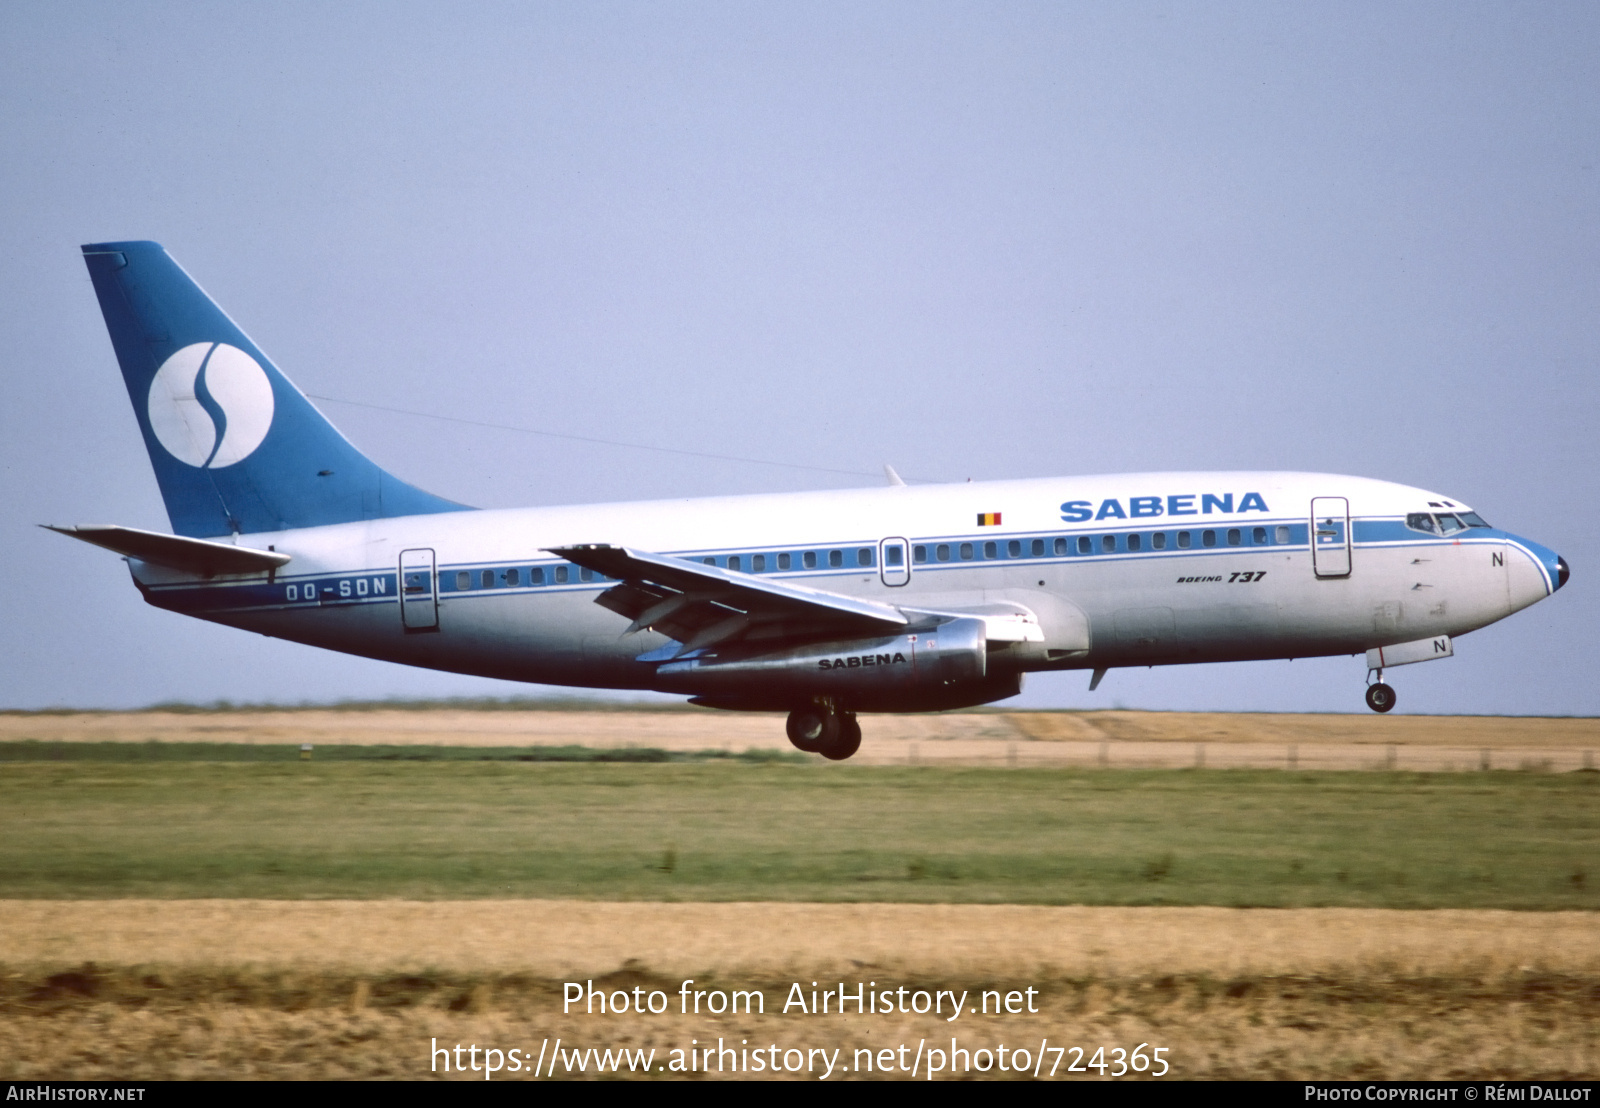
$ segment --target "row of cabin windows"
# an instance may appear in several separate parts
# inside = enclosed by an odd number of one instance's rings
[[[1000,542],[913,545],[912,563],[1010,559],[1078,554],[1133,552],[1194,548],[1197,533],[1199,547],[1285,545],[1290,543],[1290,527],[1281,525],[1269,532],[1267,527],[1215,529],[1169,532],[1088,535],[1066,538],[1005,541],[1003,556]],[[874,547],[702,557],[703,564],[750,573],[804,569],[857,567],[872,568],[876,563]],[[502,570],[456,571],[456,591],[507,587],[536,586],[610,580],[604,576],[586,568],[560,565],[553,567],[510,568]],[[902,547],[893,543],[886,550],[886,560],[891,567],[902,566]]]
[[[1077,536],[1075,540],[1057,536],[1050,545],[1049,553],[1054,556],[1166,550],[1170,547],[1189,550],[1196,545],[1196,535],[1199,547],[1285,545],[1291,542],[1290,527],[1282,525],[1270,530],[1266,527],[1218,529],[1191,531],[1090,535]],[[913,545],[913,563],[938,562],[1000,559],[1002,555],[999,541],[980,543]],[[1004,545],[1004,559],[1047,556],[1046,539],[1033,540],[1009,540]]]
[[[780,552],[773,555],[758,553],[745,556],[735,554],[718,557],[706,556],[701,559],[704,564],[742,572],[760,573],[768,571],[769,567],[779,571],[802,569],[860,567],[871,568],[876,564],[874,547],[794,552]]]
[[[749,555],[707,556],[701,559],[704,564],[723,567],[734,571],[765,572],[771,567],[781,571],[794,569],[842,568],[848,565],[870,568],[876,565],[875,550],[869,546],[847,550],[841,549]],[[560,565],[552,567],[513,567],[501,570],[455,571],[455,591],[501,587],[540,586],[551,584],[586,583],[611,579],[588,568]],[[899,565],[899,549],[894,549],[890,562]]]
[[[551,567],[513,567],[501,570],[486,569],[479,571],[460,570],[455,573],[455,591],[468,591],[475,588],[486,589],[500,587],[542,586],[548,584],[566,584],[574,581],[581,582],[604,581],[610,579],[590,569],[566,565]]]

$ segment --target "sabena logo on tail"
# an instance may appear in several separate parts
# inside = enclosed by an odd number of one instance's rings
[[[228,344],[203,342],[184,346],[169,357],[155,374],[148,396],[147,409],[152,430],[167,452],[190,467],[218,469],[239,463],[258,448],[269,431],[275,413],[272,386],[262,367],[246,352]]]

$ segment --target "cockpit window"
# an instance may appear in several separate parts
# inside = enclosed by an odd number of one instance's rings
[[[1449,535],[1468,528],[1487,528],[1491,526],[1474,512],[1461,511],[1454,513],[1438,513],[1437,516],[1429,513],[1412,513],[1407,515],[1405,524],[1408,528],[1433,534]]]

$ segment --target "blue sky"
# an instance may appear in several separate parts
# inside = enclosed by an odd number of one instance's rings
[[[167,699],[295,702],[390,696],[513,695],[528,688],[338,657],[148,609],[113,556],[36,529],[37,522],[168,526],[76,246],[126,237],[160,240],[301,387],[379,464],[440,495],[493,507],[870,485],[885,460],[911,478],[958,480],[1161,469],[1294,469],[1354,473],[1433,488],[1566,555],[1575,579],[1558,597],[1459,642],[1455,660],[1395,672],[1402,711],[1592,715],[1600,706],[1591,670],[1600,329],[1600,10],[1589,4],[474,4],[43,4],[0,5],[1,326],[11,396],[0,410],[0,548],[12,573],[0,707],[133,706]],[[1364,663],[1348,659],[1116,672],[1091,696],[1083,674],[1033,679],[1023,705],[1358,711]],[[638,445],[625,448],[475,426],[473,421]],[[339,403],[340,399],[438,414],[456,423]],[[650,446],[783,463],[768,465],[667,453]]]

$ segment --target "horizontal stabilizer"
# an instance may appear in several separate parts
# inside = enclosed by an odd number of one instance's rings
[[[43,525],[48,529],[139,560],[177,570],[207,576],[269,572],[291,561],[290,555],[273,551],[265,551],[216,542],[112,525],[81,525],[70,527]]]

